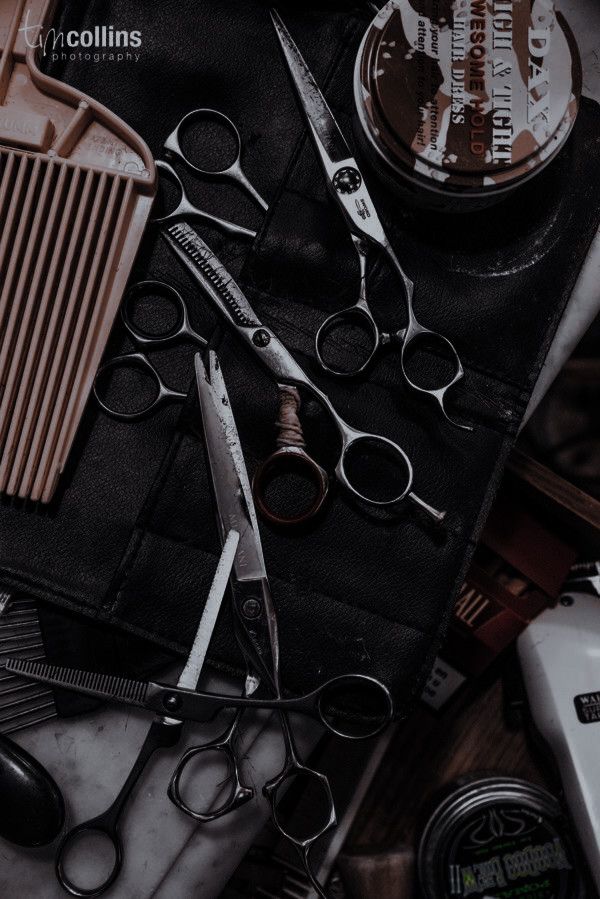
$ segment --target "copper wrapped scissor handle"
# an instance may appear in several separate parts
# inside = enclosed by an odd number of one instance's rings
[[[253,480],[253,494],[258,511],[264,519],[277,526],[296,526],[307,522],[315,517],[321,510],[328,494],[329,486],[329,478],[327,473],[306,451],[306,444],[299,416],[301,401],[298,389],[287,385],[280,385],[280,402],[279,417],[276,424],[278,435],[276,441],[277,449],[258,467]],[[271,508],[268,499],[268,489],[273,480],[291,474],[301,474],[314,490],[314,496],[306,507],[300,513],[288,516]]]

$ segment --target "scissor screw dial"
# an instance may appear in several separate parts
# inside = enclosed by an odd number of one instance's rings
[[[260,616],[262,609],[261,603],[256,599],[252,598],[247,600],[243,603],[242,612],[245,618],[252,620],[257,618]]]
[[[164,697],[163,704],[169,711],[173,712],[178,710],[181,704],[181,698],[173,694],[169,694]]]
[[[362,184],[362,178],[360,172],[356,169],[352,167],[344,167],[335,174],[333,181],[333,185],[338,192],[344,194],[350,194],[359,190]]]
[[[254,334],[252,339],[254,344],[258,347],[263,348],[267,346],[270,342],[271,338],[269,333],[264,329],[258,329]]]

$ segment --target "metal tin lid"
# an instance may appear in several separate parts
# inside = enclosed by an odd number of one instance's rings
[[[581,61],[569,28],[554,10],[554,0],[390,0],[373,22],[364,41],[360,63],[362,98],[367,126],[379,148],[391,162],[443,190],[494,191],[534,174],[554,156],[569,135],[577,114],[581,90]]]
[[[538,899],[581,899],[585,895],[576,857],[563,812],[557,800],[543,789],[518,779],[487,777],[466,782],[443,800],[427,823],[419,848],[418,865],[421,888],[426,899],[457,899],[464,896],[473,899],[490,899],[497,896],[534,896]]]

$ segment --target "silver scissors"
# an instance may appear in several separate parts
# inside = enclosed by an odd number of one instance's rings
[[[238,184],[262,210],[267,211],[268,205],[249,180],[242,167],[242,142],[240,134],[234,122],[220,111],[208,108],[200,108],[187,113],[168,137],[163,146],[163,151],[170,159],[183,163],[186,168],[195,174],[211,179],[228,180]],[[182,149],[186,131],[198,123],[213,121],[226,129],[234,140],[235,152],[230,163],[215,168],[199,165]],[[158,224],[166,224],[175,220],[190,219],[198,219],[231,235],[252,238],[256,237],[256,232],[209,213],[195,205],[190,199],[178,174],[171,164],[162,160],[156,160],[157,169],[177,187],[178,197],[172,210],[152,220]]]
[[[178,807],[201,822],[211,821],[237,808],[252,796],[252,790],[241,783],[239,762],[234,743],[242,712],[253,709],[272,709],[279,713],[285,747],[285,761],[281,772],[264,785],[263,792],[270,802],[276,827],[295,846],[320,897],[325,895],[311,871],[309,855],[313,844],[337,822],[330,785],[325,775],[304,765],[298,755],[288,715],[292,713],[314,718],[333,734],[351,740],[363,740],[379,734],[393,718],[393,702],[388,690],[381,682],[364,674],[339,675],[305,696],[283,699],[280,675],[280,655],[277,617],[271,593],[252,495],[232,408],[216,354],[210,351],[208,373],[197,355],[196,372],[206,445],[216,501],[221,538],[226,544],[228,535],[238,535],[232,569],[234,628],[249,669],[243,696],[218,695],[194,690],[189,681],[200,673],[197,667],[178,685],[134,681],[20,660],[7,660],[6,667],[33,680],[146,709],[159,716],[158,721],[176,719],[174,725],[180,729],[182,721],[206,722],[223,709],[236,710],[235,719],[222,738],[186,752],[175,771],[168,794]],[[210,750],[224,754],[233,776],[230,797],[216,809],[194,810],[181,797],[180,783],[184,770],[199,754]],[[281,810],[282,787],[297,777],[317,783],[328,803],[312,832],[299,837],[290,830]],[[274,695],[255,699],[254,694],[262,684]],[[100,829],[97,818],[76,830]],[[109,835],[112,839],[114,824],[110,822]]]
[[[436,401],[448,421],[464,430],[473,430],[470,426],[457,423],[448,414],[445,405],[447,392],[464,377],[464,370],[456,349],[448,338],[424,326],[418,320],[413,307],[414,284],[405,272],[387,236],[358,165],[326,101],[299,50],[277,12],[271,9],[271,16],[294,84],[309,125],[309,131],[317,150],[328,188],[342,212],[350,231],[360,264],[360,292],[356,304],[327,317],[316,335],[316,354],[323,371],[342,377],[355,376],[365,371],[383,346],[398,345],[403,376],[413,390]],[[367,267],[369,250],[374,245],[384,252],[403,284],[407,321],[406,327],[394,333],[381,333],[370,308],[367,296]],[[326,359],[326,342],[333,334],[352,343],[352,333],[357,328],[366,334],[368,349],[357,364],[341,369],[330,359]],[[451,364],[451,373],[429,373],[438,386],[430,387],[418,382],[410,370],[409,359],[423,349],[433,349]]]
[[[388,508],[408,499],[437,522],[443,521],[445,513],[437,510],[412,491],[413,469],[409,457],[398,444],[383,436],[358,430],[348,425],[335,409],[329,397],[308,377],[273,331],[261,322],[244,294],[231,275],[194,229],[186,223],[178,223],[160,231],[171,249],[233,329],[269,371],[278,385],[291,385],[307,391],[326,411],[337,429],[341,443],[339,459],[335,470],[339,482],[356,498],[374,507]],[[363,483],[366,469],[375,458],[379,466],[391,462],[393,467],[392,484],[388,485],[388,479],[378,476],[368,484]]]
[[[94,393],[96,400],[105,413],[116,420],[127,422],[139,421],[151,415],[167,404],[186,401],[187,393],[172,388],[167,385],[145,351],[167,347],[186,340],[202,348],[206,347],[206,341],[191,325],[187,306],[182,294],[174,287],[159,280],[146,280],[135,283],[128,289],[121,307],[121,318],[128,335],[138,351],[113,357],[99,367],[94,383]],[[155,389],[153,400],[137,408],[129,409],[130,394],[128,396],[128,410],[120,409],[110,403],[105,397],[109,376],[120,369],[138,369],[154,383]],[[164,304],[176,312],[176,319],[173,324],[149,332],[136,323],[136,305],[139,300],[150,300]],[[155,320],[161,316],[153,315]]]
[[[234,631],[247,666],[247,674],[243,697],[237,699],[237,713],[224,734],[213,742],[188,750],[180,761],[169,786],[169,798],[197,821],[205,823],[235,810],[253,794],[241,779],[239,754],[236,748],[241,718],[250,703],[279,711],[285,748],[285,761],[281,772],[264,786],[263,791],[270,801],[275,826],[296,848],[319,895],[323,894],[310,869],[310,849],[336,822],[334,802],[328,780],[323,774],[306,766],[299,757],[288,716],[288,711],[301,711],[314,716],[332,733],[347,739],[364,739],[377,733],[392,719],[393,705],[388,691],[380,682],[362,675],[348,675],[335,678],[302,699],[294,710],[282,696],[278,624],[267,573],[251,488],[231,405],[217,357],[211,351],[207,373],[198,359],[196,365],[205,440],[221,535],[227,534],[235,521],[239,530],[240,541],[232,575],[232,591]],[[205,752],[219,753],[224,756],[230,779],[228,795],[216,809],[192,807],[182,795],[181,783],[186,771],[198,756]],[[290,829],[280,807],[284,787],[299,777],[304,784],[311,782],[321,791],[326,801],[322,814],[301,838]],[[350,711],[353,694],[355,703],[353,710],[368,710],[369,719],[360,724],[354,716],[334,718],[330,714],[336,707]],[[248,699],[262,687],[269,687],[274,699]]]

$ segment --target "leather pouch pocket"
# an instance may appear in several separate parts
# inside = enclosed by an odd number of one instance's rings
[[[600,124],[598,106],[586,100],[568,148],[546,172],[502,206],[471,217],[428,217],[399,207],[364,166],[369,185],[399,257],[416,284],[415,305],[421,320],[454,340],[468,373],[456,394],[455,411],[476,425],[472,433],[454,430],[404,386],[393,351],[378,360],[363,381],[343,382],[321,375],[315,363],[312,337],[325,315],[355,299],[359,273],[346,228],[326,189],[264,7],[252,0],[163,3],[159,9],[137,0],[88,4],[83,20],[143,28],[143,67],[122,70],[116,95],[113,69],[72,64],[62,74],[111,107],[142,133],[155,153],[183,113],[202,105],[221,108],[235,119],[245,140],[245,170],[271,203],[263,223],[233,189],[217,183],[194,185],[194,196],[225,217],[261,229],[251,248],[206,233],[209,243],[240,278],[257,312],[280,336],[350,424],[398,440],[414,463],[416,491],[435,506],[449,510],[445,529],[437,529],[405,507],[394,519],[367,514],[334,485],[326,515],[303,535],[260,528],[280,621],[285,685],[300,691],[348,669],[376,674],[393,687],[401,714],[416,691],[434,654],[539,370],[600,218],[596,145]],[[133,426],[109,421],[90,404],[69,473],[52,508],[43,512],[0,504],[0,575],[4,583],[184,652],[193,637],[219,549],[193,390],[183,414],[173,408]],[[365,20],[348,13],[293,8],[285,16],[348,138],[352,136],[351,70]],[[274,448],[277,387],[229,333],[217,346],[250,471]],[[158,238],[150,233],[136,273],[173,282],[193,304],[194,325],[209,337],[215,326],[214,316]],[[369,285],[374,312],[384,325],[403,313],[400,286],[386,264],[375,258]],[[311,453],[332,472],[337,446],[326,416],[309,400],[301,410]],[[156,359],[165,380],[180,389],[191,383],[191,347],[167,350]],[[241,663],[230,638],[225,611],[211,651],[211,661],[226,670],[239,670]],[[81,4],[65,4],[63,28],[82,17]],[[115,332],[110,350],[129,349],[121,331]],[[213,35],[198,52],[198,32]]]

